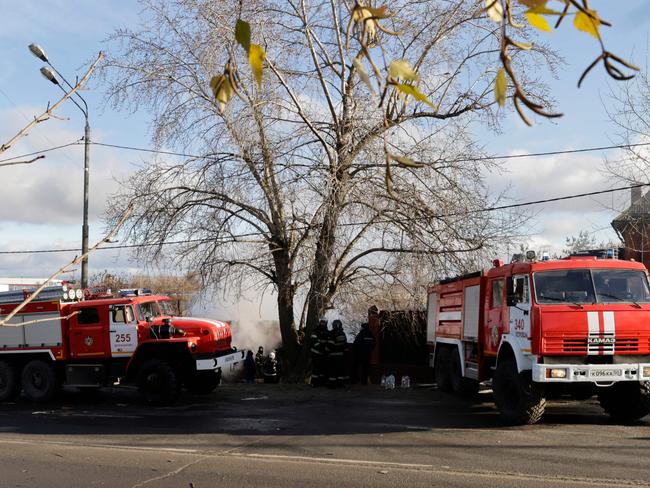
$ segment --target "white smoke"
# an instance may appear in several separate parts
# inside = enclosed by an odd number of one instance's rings
[[[203,317],[230,322],[233,335],[233,345],[240,349],[249,349],[256,352],[260,345],[268,352],[280,346],[281,339],[275,299],[275,295],[268,294],[261,296],[224,297],[223,294],[206,292],[191,308],[191,315],[199,317]]]

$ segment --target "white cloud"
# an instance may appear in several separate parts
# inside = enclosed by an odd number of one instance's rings
[[[0,222],[17,222],[39,224],[71,224],[81,221],[83,197],[83,144],[47,153],[46,158],[30,165],[19,165],[0,168],[0,185],[2,189],[3,203],[0,207]],[[97,220],[103,213],[108,196],[116,190],[115,175],[127,175],[132,169],[113,150],[97,146],[90,147],[89,220]],[[22,139],[8,151],[2,154],[3,159],[57,145],[68,143],[79,139],[79,133],[70,130],[68,122],[52,119],[36,126],[28,136]],[[7,138],[18,131],[24,123],[25,114],[36,114],[39,110],[32,107],[17,107],[12,109],[0,110],[0,125],[3,137]],[[95,139],[101,139],[101,133],[97,133]]]
[[[503,173],[486,175],[488,187],[493,191],[497,192],[508,188],[508,195],[513,203],[520,203],[604,190],[618,185],[602,173],[603,163],[601,157],[590,154],[564,154],[553,156],[518,158],[505,160]],[[533,214],[531,238],[539,248],[545,247],[552,251],[561,250],[566,237],[577,235],[582,229],[593,233],[598,241],[618,240],[610,225],[614,217],[629,204],[629,192],[622,191],[595,196],[570,199],[546,203],[522,208]],[[525,154],[526,151],[517,149],[509,154]]]

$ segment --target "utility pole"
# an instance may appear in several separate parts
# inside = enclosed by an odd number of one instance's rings
[[[85,289],[88,287],[88,256],[86,255],[88,251],[88,240],[89,236],[88,217],[89,193],[89,175],[90,153],[90,127],[88,117],[86,111],[84,142],[84,167],[83,190],[83,214],[82,237],[82,255],[84,255],[81,265],[81,287]]]
[[[81,265],[81,288],[88,288],[88,255],[87,257],[89,232],[88,221],[89,187],[90,140],[91,131],[89,123],[88,106],[84,98],[78,92],[74,94],[80,99],[84,106],[83,108],[73,97],[71,99],[84,115],[85,121],[84,144],[84,163],[83,186],[83,212],[82,235],[82,255],[84,255]],[[58,75],[72,91],[73,87],[51,63],[42,47],[36,44],[30,44],[28,47],[31,53],[49,66],[52,70],[46,67],[40,69],[41,74],[49,81],[59,87],[64,93],[68,93],[66,89],[62,86],[56,76]]]

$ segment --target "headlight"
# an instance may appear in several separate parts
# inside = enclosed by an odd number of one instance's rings
[[[547,377],[558,379],[562,379],[567,377],[567,370],[564,368],[553,368],[549,370],[547,370]]]
[[[77,289],[75,293],[77,299],[81,300],[83,297],[83,290],[81,289]]]
[[[643,376],[646,377],[650,377],[650,366],[644,366],[643,369]]]

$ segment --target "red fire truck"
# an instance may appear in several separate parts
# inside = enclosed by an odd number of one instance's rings
[[[536,260],[534,253],[530,252],[508,265],[497,259],[490,270],[443,280],[428,290],[427,338],[431,362],[439,389],[463,394],[472,394],[477,391],[480,382],[491,380],[494,400],[504,422],[508,424],[533,424],[542,417],[547,399],[570,395],[576,399],[586,399],[596,394],[603,409],[615,420],[626,421],[638,419],[650,413],[650,294],[647,271],[642,263],[589,256],[573,256],[558,260]]]
[[[11,400],[22,391],[29,400],[41,402],[51,399],[63,385],[89,389],[118,384],[135,384],[147,403],[170,404],[177,400],[183,386],[195,393],[209,393],[220,383],[222,367],[234,364],[243,359],[244,351],[236,351],[231,345],[231,330],[228,323],[212,320],[175,316],[170,298],[136,290],[123,291],[116,297],[105,294],[99,298],[84,299],[84,292],[58,286],[46,288],[30,303],[10,320],[8,325],[0,328],[0,401]],[[34,290],[0,292],[0,317],[5,317]]]

